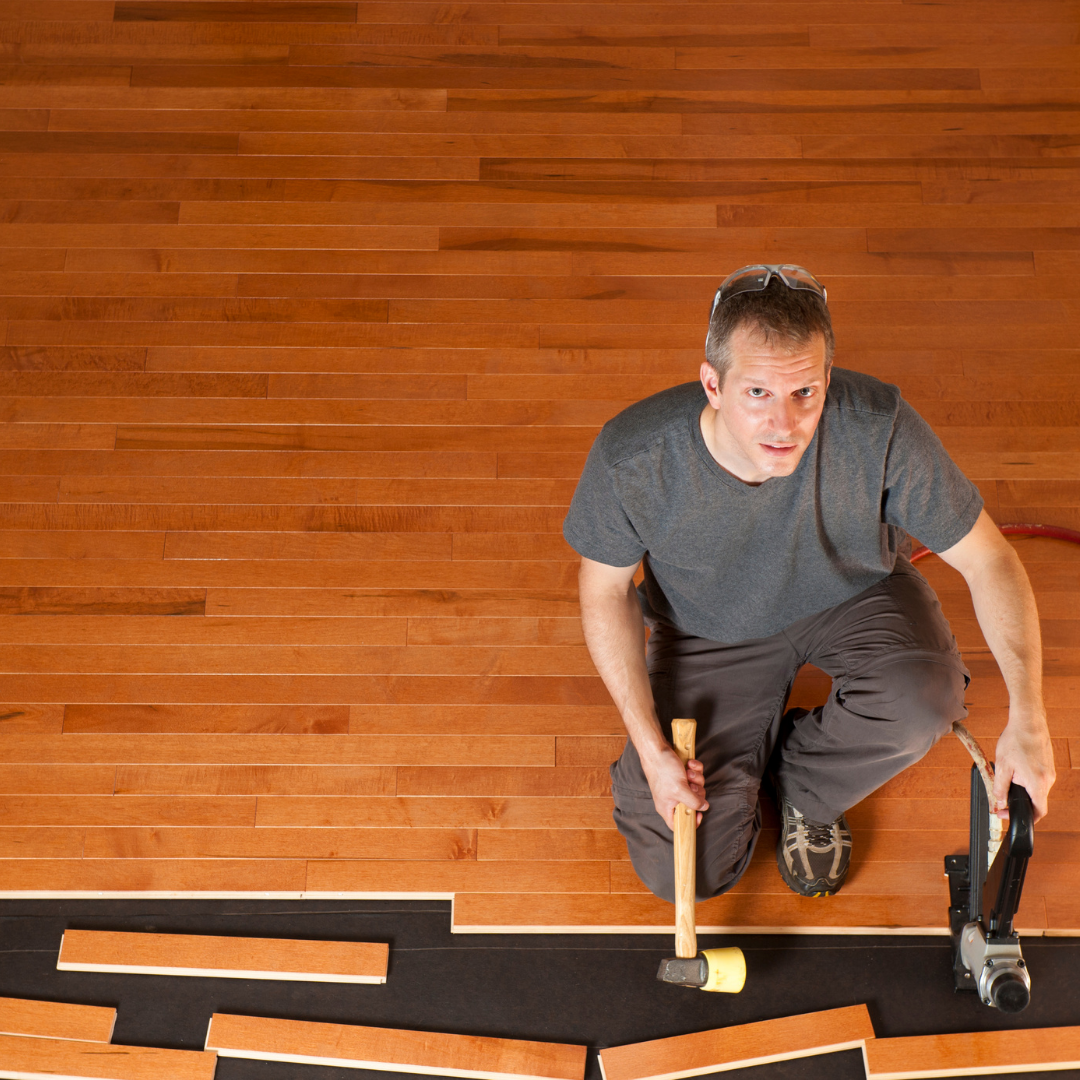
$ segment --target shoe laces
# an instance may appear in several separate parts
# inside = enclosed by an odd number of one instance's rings
[[[815,847],[828,847],[834,843],[833,828],[833,823],[826,824],[812,823],[804,818],[803,822],[806,832],[809,845]]]

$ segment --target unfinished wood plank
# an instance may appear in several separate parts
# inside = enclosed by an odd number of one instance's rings
[[[0,1076],[22,1080],[115,1080],[161,1080],[162,1076],[174,1080],[213,1080],[216,1068],[217,1055],[211,1052],[169,1050],[146,1047],[134,1047],[79,1041],[0,1035]]]
[[[924,1078],[988,1075],[997,1076],[1020,1072],[1037,1072],[1080,1068],[1080,1026],[1036,1029],[1020,1029],[882,1039],[867,1043],[865,1052],[869,1077],[873,1080],[920,1080]]]
[[[874,1032],[866,1005],[848,1007],[700,1032],[642,1043],[602,1049],[599,1058],[604,1080],[672,1080],[856,1048],[865,1049],[874,1039]]]
[[[381,943],[250,938],[190,935],[67,930],[63,934],[57,966],[57,970],[341,983],[386,983],[389,945]]]
[[[587,1047],[573,1045],[451,1034],[264,1018],[215,1013],[212,1017],[205,1046],[222,1056],[390,1071],[499,1080],[583,1080]]]
[[[6,998],[0,998],[0,1035],[6,1035],[107,1043],[111,1040],[116,1018],[116,1009],[112,1008],[46,1001]]]

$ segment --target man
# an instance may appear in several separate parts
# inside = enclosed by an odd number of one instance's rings
[[[1041,645],[1035,601],[1020,561],[984,511],[978,491],[895,387],[859,373],[831,368],[834,340],[824,287],[801,267],[761,265],[739,269],[723,282],[714,300],[699,381],[675,387],[631,406],[604,426],[590,453],[563,531],[582,559],[579,578],[582,621],[589,652],[625,723],[630,741],[611,769],[616,821],[640,878],[661,898],[674,897],[672,837],[673,808],[680,802],[698,811],[698,890],[700,900],[732,888],[749,863],[760,827],[759,786],[767,768],[772,772],[783,820],[776,861],[785,883],[802,896],[832,895],[842,886],[849,865],[851,837],[843,812],[922,756],[966,711],[962,700],[969,676],[933,590],[909,562],[910,533],[964,575],[987,642],[1004,675],[1010,698],[1009,719],[996,747],[995,804],[1002,811],[1012,779],[1027,788],[1040,819],[1055,775],[1041,691]],[[810,661],[833,677],[831,698],[819,709],[784,711],[792,679]],[[671,719],[682,716],[698,720],[697,758],[684,767],[669,743]],[[640,591],[632,583],[639,565],[645,574]]]

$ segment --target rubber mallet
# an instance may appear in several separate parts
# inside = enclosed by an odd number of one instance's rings
[[[742,990],[746,972],[744,955],[739,948],[708,949],[698,954],[695,920],[696,874],[696,830],[697,812],[684,804],[677,804],[674,815],[674,864],[676,923],[675,933],[676,957],[662,960],[657,976],[658,980],[675,985],[700,988],[707,991],[736,993]],[[674,748],[684,765],[695,756],[696,721],[692,719],[673,719],[672,726]]]

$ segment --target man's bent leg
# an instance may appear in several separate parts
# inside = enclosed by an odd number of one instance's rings
[[[657,712],[666,737],[670,738],[670,720],[681,716],[697,720],[696,757],[703,762],[706,794],[709,806],[697,831],[697,893],[700,900],[729,890],[747,868],[760,827],[758,787],[776,738],[784,702],[799,660],[783,636],[727,646],[661,627],[654,631],[649,643],[650,678]],[[626,842],[635,871],[652,892],[666,900],[674,900],[673,833],[657,813],[635,749],[629,742],[621,758],[611,767],[616,823]]]
[[[702,900],[726,892],[739,880],[750,860],[760,828],[760,812],[757,806],[757,790],[755,785],[751,799],[748,788],[726,796],[707,793],[710,805],[697,829],[697,899]],[[657,896],[670,902],[675,900],[673,834],[656,811],[643,774],[639,790],[628,789],[623,784],[613,785],[616,825],[626,841],[632,864],[640,880]],[[626,758],[637,754],[629,743],[620,761],[620,776],[630,772]]]
[[[962,701],[969,676],[932,588],[905,560],[887,580],[815,620],[805,620],[790,630],[802,629],[809,644],[807,659],[834,677],[829,702],[799,718],[783,740],[777,778],[784,795],[811,821],[829,822],[923,756],[952,725],[968,713]]]

